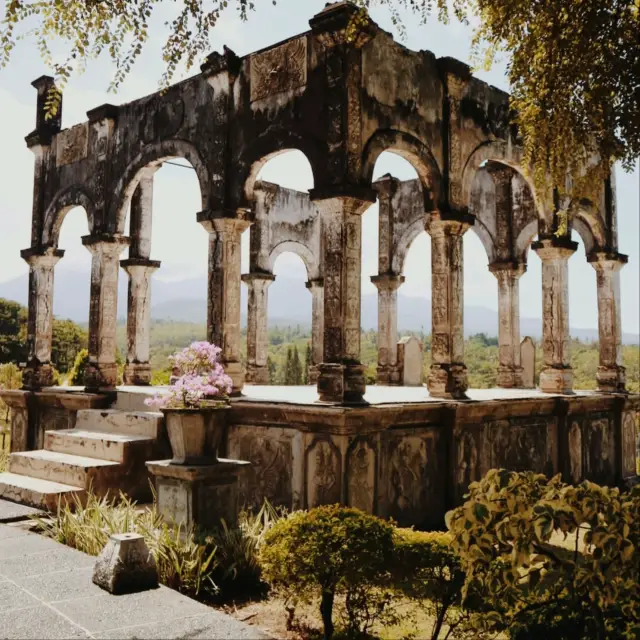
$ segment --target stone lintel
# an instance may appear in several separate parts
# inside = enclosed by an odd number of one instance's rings
[[[94,123],[105,119],[117,121],[119,111],[119,107],[112,104],[106,103],[86,112],[89,123]]]
[[[388,274],[379,274],[370,277],[371,281],[379,291],[393,291],[398,289],[405,281],[405,276],[390,273]]]
[[[615,271],[619,270],[628,263],[628,255],[622,254],[617,252],[597,251],[593,251],[587,255],[587,262],[591,264],[596,269]]]
[[[489,271],[497,276],[501,272],[510,272],[519,277],[525,273],[527,269],[526,263],[515,261],[517,260],[508,260],[504,261],[496,261],[490,264],[489,265]]]
[[[369,204],[375,203],[377,198],[376,190],[371,187],[353,184],[340,184],[338,185],[328,185],[311,189],[309,195],[311,201],[315,202],[337,198],[340,199],[352,199],[360,201],[361,205],[360,210],[354,213],[364,213]]]
[[[120,261],[120,266],[125,270],[129,267],[144,267],[155,270],[161,267],[161,261],[152,260],[145,258],[128,258],[128,259]]]
[[[270,273],[264,272],[252,272],[250,273],[246,273],[241,275],[241,280],[246,283],[249,283],[257,281],[263,281],[271,283],[276,280],[276,276]]]

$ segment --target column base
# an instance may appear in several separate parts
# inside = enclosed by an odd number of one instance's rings
[[[241,395],[245,380],[245,371],[241,363],[236,361],[234,362],[222,362],[225,373],[232,379],[232,389],[231,396],[237,396]]]
[[[573,381],[574,377],[573,370],[569,367],[562,369],[549,367],[542,370],[540,374],[540,380],[539,384],[541,392],[550,393],[558,393],[563,394],[572,393],[573,389]]]
[[[524,371],[522,367],[513,367],[499,366],[497,372],[497,378],[496,383],[498,388],[522,388],[524,385],[523,373]]]
[[[319,369],[318,365],[313,365],[309,367],[309,378],[308,382],[312,385],[316,385],[318,381],[319,377]]]
[[[222,518],[230,529],[237,526],[239,507],[238,483],[240,472],[251,463],[243,461],[219,459],[216,464],[196,466],[175,465],[169,460],[146,462],[147,467],[154,478],[159,512],[168,522],[185,527],[192,525],[207,530],[220,528]]]
[[[596,390],[606,393],[626,393],[626,371],[625,367],[614,365],[616,366],[599,366],[597,372],[596,377],[598,385]]]
[[[88,362],[86,366],[84,378],[85,388],[87,392],[95,392],[101,390],[114,390],[117,384],[118,372],[118,368],[116,363],[106,363]]]
[[[432,364],[427,381],[427,386],[430,396],[436,397],[456,399],[466,399],[466,393],[468,386],[467,369],[465,365],[459,364]]]
[[[319,375],[317,383],[317,387],[320,402],[343,404],[366,404],[364,397],[366,386],[364,374],[365,366],[360,364],[351,364],[347,365],[327,363],[318,364]]]
[[[22,388],[26,390],[39,390],[45,387],[53,386],[55,383],[55,371],[53,366],[49,363],[44,363],[34,360],[25,367],[22,372]]]
[[[268,385],[270,381],[269,371],[267,366],[256,365],[248,364],[247,367],[245,377],[245,382],[248,383],[260,385]]]
[[[123,376],[124,384],[136,386],[147,386],[151,384],[152,374],[150,363],[138,363],[134,362],[125,364]]]
[[[376,384],[380,385],[397,386],[402,384],[401,376],[399,368],[393,365],[378,365],[376,372]]]

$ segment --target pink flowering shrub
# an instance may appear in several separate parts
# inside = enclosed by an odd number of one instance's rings
[[[180,372],[180,376],[170,385],[168,393],[164,395],[157,394],[153,397],[144,401],[149,407],[178,409],[183,408],[209,408],[223,405],[232,389],[232,380],[225,372],[218,360],[221,349],[213,344],[206,342],[194,342],[188,347],[170,357],[174,365]]]

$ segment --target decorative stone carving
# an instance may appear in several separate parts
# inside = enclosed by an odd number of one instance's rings
[[[460,503],[471,482],[478,481],[481,477],[481,468],[480,466],[482,453],[481,444],[481,430],[468,427],[458,436],[456,443],[456,464],[455,471],[456,497],[457,503]]]
[[[306,451],[306,495],[307,509],[322,505],[341,503],[341,456],[339,450],[331,441],[324,439],[316,439]]]
[[[250,62],[251,86],[251,102],[273,95],[294,90],[306,85],[307,79],[307,36],[303,36],[285,43],[274,49],[253,55]]]
[[[517,471],[531,470],[541,473],[546,472],[547,462],[547,436],[548,424],[546,419],[526,418],[512,418],[514,419],[486,422],[490,444],[490,468],[506,468]]]
[[[569,475],[572,483],[577,484],[581,482],[583,478],[582,459],[583,455],[582,448],[582,439],[581,424],[575,420],[571,425],[568,436],[569,464]]]
[[[56,165],[58,167],[77,162],[87,157],[88,151],[88,123],[83,123],[62,131],[56,136]]]
[[[615,456],[613,427],[611,416],[605,413],[592,413],[582,418],[583,457],[583,464],[584,478],[600,484],[610,484],[615,482],[614,460]]]
[[[622,478],[632,477],[636,475],[636,423],[637,417],[635,412],[628,411],[622,414]]]
[[[376,479],[377,475],[375,450],[365,438],[358,438],[352,442],[347,455],[347,505],[364,511],[368,513],[375,513],[376,505]]]

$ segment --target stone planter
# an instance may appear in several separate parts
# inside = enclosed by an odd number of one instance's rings
[[[180,465],[210,465],[218,462],[217,454],[219,445],[224,434],[230,407],[211,409],[160,409],[165,417],[167,431],[173,454],[171,464]]]

